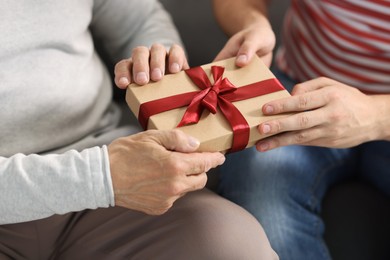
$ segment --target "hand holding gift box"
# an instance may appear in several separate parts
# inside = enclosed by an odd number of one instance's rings
[[[141,86],[134,84],[129,85],[126,95],[126,100],[131,110],[137,117],[143,129],[172,129],[178,127],[184,132],[198,139],[201,143],[198,151],[228,151],[233,152],[252,146],[260,139],[266,137],[258,132],[257,127],[261,122],[280,116],[263,116],[261,109],[262,105],[271,100],[289,96],[289,94],[259,58],[255,57],[249,65],[241,68],[236,66],[233,58],[189,69],[173,75],[167,75],[160,81]]]

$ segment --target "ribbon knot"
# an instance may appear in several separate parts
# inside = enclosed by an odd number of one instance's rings
[[[201,67],[195,67],[185,71],[186,73],[197,86],[202,90],[194,96],[191,102],[187,108],[180,122],[177,127],[180,127],[185,125],[197,123],[200,119],[200,118],[205,107],[212,113],[216,114],[218,106],[229,123],[233,131],[233,142],[231,151],[236,151],[244,149],[248,143],[249,137],[249,126],[245,118],[235,106],[231,102],[231,98],[228,97],[238,89],[226,78],[222,78],[225,68],[220,66],[211,66],[211,72],[214,79],[214,84],[211,83],[207,75]]]
[[[192,100],[187,109],[182,119],[178,125],[178,127],[190,124],[193,124],[198,122],[202,113],[205,108],[211,112],[211,113],[216,114],[218,105],[221,101],[219,99],[223,98],[224,94],[230,93],[235,91],[238,89],[226,78],[222,78],[225,68],[220,66],[211,66],[211,72],[214,79],[214,84],[212,84],[204,71],[201,67],[196,67],[192,69],[185,71],[191,79],[202,91],[195,95]]]

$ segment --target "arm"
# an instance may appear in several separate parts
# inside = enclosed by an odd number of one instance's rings
[[[88,209],[95,209],[101,207],[120,206],[154,215],[162,214],[168,210],[177,199],[189,192],[203,188],[207,181],[206,172],[224,162],[225,158],[221,153],[196,153],[199,142],[177,130],[171,131],[148,131],[115,140],[106,148],[93,147],[79,152],[72,150],[62,154],[32,155],[17,154],[8,158],[0,157],[0,219],[0,225],[29,221],[45,218],[55,214],[61,214]]]
[[[107,149],[95,147],[79,152],[72,150],[63,154],[37,155],[37,154],[26,155],[22,154],[16,154],[8,158],[0,157],[0,202],[0,224],[7,224],[34,220],[48,217],[54,214],[62,214],[74,211],[82,210],[87,208],[92,209],[114,205],[114,199],[107,156]]]
[[[267,17],[267,1],[257,0],[242,0],[238,1],[234,0],[213,0],[214,12],[217,20],[221,27],[229,37],[231,37],[219,54],[217,55],[216,60],[237,56],[237,66],[245,66],[255,54],[262,58],[265,63],[269,66],[271,64],[272,56],[272,51],[275,45],[275,36]]]

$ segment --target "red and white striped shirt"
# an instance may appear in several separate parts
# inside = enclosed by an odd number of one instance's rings
[[[296,80],[301,82],[321,76],[325,76],[358,88],[366,92],[390,93],[390,0],[291,0],[291,6],[286,15],[282,39],[283,43],[277,54],[276,61],[280,69]]]

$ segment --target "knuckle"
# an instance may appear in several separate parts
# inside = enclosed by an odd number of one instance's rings
[[[201,168],[202,172],[206,172],[210,170],[211,169],[213,164],[212,162],[212,158],[210,157],[206,157],[206,159],[202,165],[201,164]]]
[[[182,162],[174,159],[175,158],[169,157],[167,160],[166,170],[167,168],[172,176],[178,176],[182,171],[183,173],[183,167]]]
[[[151,49],[156,50],[161,50],[166,48],[161,44],[159,43],[154,43],[153,45],[152,43]]]
[[[182,185],[181,185],[177,182],[173,182],[169,184],[168,184],[166,188],[167,194],[168,196],[173,197],[171,196],[176,196],[180,195],[183,191]]]
[[[343,101],[344,97],[342,93],[342,92],[335,90],[337,91],[333,91],[334,88],[330,87],[326,96],[329,102],[330,101]]]
[[[168,148],[172,150],[176,149],[176,147],[172,147],[180,144],[184,142],[183,135],[181,131],[177,130],[172,130],[168,132],[167,133],[166,137],[170,139],[168,140],[172,140],[171,144],[173,146]]]
[[[306,113],[300,113],[302,114],[298,115],[298,119],[299,125],[301,128],[306,128],[309,124],[309,119]]]
[[[308,103],[308,99],[307,96],[303,95],[299,95],[298,98],[298,107],[299,109],[303,109],[307,108]]]
[[[124,63],[126,63],[126,60],[124,59],[120,60],[115,66],[115,68],[122,66],[123,66]]]
[[[200,174],[204,173],[208,171],[215,165],[213,157],[205,155],[204,157],[200,157],[199,160],[193,162],[191,172],[198,174]]]
[[[296,90],[300,91],[304,89],[304,85],[301,83],[299,83],[295,85],[294,88]]]
[[[339,113],[333,113],[328,117],[330,118],[330,122],[337,123],[341,122],[343,119],[343,115]]]
[[[169,53],[169,57],[175,57],[175,58],[179,56],[183,51],[182,47],[181,46],[177,44],[172,44],[174,45],[171,45]]]
[[[176,129],[172,129],[174,130],[170,131],[171,137],[172,138],[175,140],[180,140],[182,137],[182,132]]]
[[[120,60],[116,65],[115,63],[114,69],[115,71],[122,70],[126,69],[127,65],[130,61],[129,59],[124,59]]]
[[[179,44],[173,43],[175,44],[172,44],[171,48],[176,49],[181,49],[181,46]]]
[[[134,46],[133,52],[132,50],[133,54],[139,52],[144,52],[149,50],[144,46],[136,46],[135,48]]]
[[[277,112],[281,113],[287,111],[289,111],[291,107],[291,103],[289,102],[284,102],[280,104],[278,104],[275,106],[276,110],[275,112]]]
[[[276,129],[277,134],[278,133],[283,131],[283,127],[281,123],[279,122],[281,121],[275,121],[273,125],[273,128]]]
[[[294,137],[294,138],[297,143],[301,143],[305,142],[308,138],[308,137],[307,133],[301,132],[299,132],[295,134]]]

